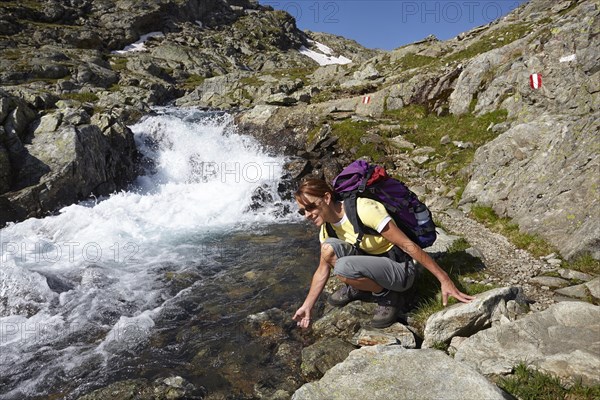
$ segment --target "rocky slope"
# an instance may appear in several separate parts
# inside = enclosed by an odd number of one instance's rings
[[[302,353],[305,378],[314,381],[361,344],[389,343],[446,342],[475,374],[462,374],[459,394],[469,383],[499,399],[506,396],[480,376],[507,373],[544,332],[555,331],[566,337],[596,329],[597,306],[552,304],[563,298],[599,301],[598,279],[559,268],[558,257],[534,258],[463,214],[474,204],[488,204],[501,216],[511,217],[524,231],[538,233],[553,243],[565,259],[588,253],[600,259],[598,178],[599,64],[599,6],[597,1],[530,1],[506,17],[443,42],[431,37],[389,52],[368,50],[340,37],[297,30],[292,17],[249,0],[68,1],[0,2],[0,224],[42,215],[89,196],[107,194],[126,186],[136,174],[137,153],[129,125],[150,111],[151,106],[167,104],[225,109],[235,113],[240,129],[257,137],[266,145],[289,155],[288,176],[294,180],[309,174],[332,178],[344,164],[359,156],[370,156],[410,182],[433,208],[444,227],[467,238],[487,270],[478,284],[510,287],[501,296],[486,294],[480,301],[490,306],[481,313],[456,307],[432,319],[428,338],[416,338],[410,330],[397,326],[389,333],[365,331],[372,305],[354,305],[325,315],[313,332],[322,339]],[[385,376],[386,388],[408,387],[399,371],[390,376],[371,370],[372,359],[410,359],[415,372],[424,367],[421,356],[400,349],[378,348],[355,353],[321,381],[302,388],[295,398],[323,398],[322,393],[357,382],[339,380],[350,373]],[[598,361],[597,343],[585,343],[554,344],[547,338],[542,350],[529,353],[538,368],[563,376],[575,373],[593,381],[585,372]],[[333,56],[348,56],[352,64],[322,66],[297,50],[303,47],[321,52],[314,41],[328,45]],[[457,369],[455,361],[428,349],[429,369]],[[185,398],[185,383],[156,381],[154,393],[179,389]],[[423,139],[434,116],[445,123],[432,141]],[[117,52],[153,31],[143,51]],[[524,347],[516,346],[490,358],[490,344],[515,342]],[[543,86],[536,91],[528,85],[531,72],[543,75]],[[349,393],[349,397],[370,396],[373,385],[364,385]],[[531,310],[549,312],[525,314],[518,304],[527,297]],[[448,319],[466,321],[465,327],[447,326]],[[461,129],[476,131],[472,136],[461,136]],[[282,337],[276,336],[272,346],[277,349]],[[147,388],[149,382],[137,382],[135,387]],[[527,334],[530,325],[542,328]],[[433,383],[443,378],[427,375]],[[408,390],[407,399],[417,395]]]
[[[401,166],[410,150],[387,147],[389,137],[403,138],[407,132],[419,133],[419,129],[405,127],[389,116],[411,105],[421,105],[426,112],[442,116],[481,115],[505,109],[508,118],[488,127],[494,135],[484,140],[473,161],[462,171],[467,183],[460,203],[467,208],[474,203],[492,206],[498,215],[513,218],[523,231],[539,234],[554,244],[567,259],[588,253],[598,260],[600,256],[600,232],[595,217],[600,210],[596,187],[598,164],[595,134],[598,130],[598,5],[592,1],[531,1],[500,20],[442,42],[432,37],[390,52],[366,50],[351,41],[330,35],[298,31],[291,16],[250,1],[164,1],[148,2],[145,7],[132,7],[129,1],[83,2],[4,2],[0,8],[2,24],[0,70],[2,106],[0,152],[0,222],[44,214],[91,194],[106,194],[127,184],[135,174],[135,149],[127,125],[148,111],[150,106],[176,100],[177,105],[237,110],[241,129],[261,138],[264,142],[301,159],[293,163],[295,178],[312,171],[331,177],[345,162],[365,153],[352,151],[352,144],[330,129],[348,118],[382,122],[361,139],[358,147],[370,147],[387,156],[388,167]],[[61,161],[41,149],[43,143],[63,137],[62,131],[80,127],[103,133]],[[304,48],[320,51],[313,40],[329,45],[333,56],[343,55],[355,61],[350,64],[322,66],[297,50]],[[84,184],[80,178],[64,180],[60,171],[76,168],[86,151],[103,155],[104,162],[93,162],[91,179]],[[116,52],[144,35],[151,34],[145,43],[145,51]],[[528,87],[530,73],[541,73],[544,84],[538,91]],[[433,165],[444,175],[443,155],[433,154],[423,163]],[[43,116],[46,138],[36,137]],[[458,180],[457,174],[446,174],[446,180]],[[363,95],[370,95],[369,104],[362,103]]]
[[[208,77],[241,74],[249,78],[257,71],[276,71],[294,68],[315,68],[317,63],[296,50],[304,45],[311,46],[306,35],[295,28],[295,21],[287,14],[264,7],[253,1],[172,1],[136,3],[128,1],[42,2],[4,2],[0,4],[0,80],[2,87],[0,98],[0,224],[44,214],[92,195],[104,195],[126,186],[136,174],[136,149],[128,125],[147,113],[151,106],[165,104],[191,91]],[[211,90],[222,100],[216,105],[228,108],[242,103],[228,100],[223,85],[216,84]],[[144,36],[145,51],[119,51]]]

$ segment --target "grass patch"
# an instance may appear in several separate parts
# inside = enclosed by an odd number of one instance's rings
[[[461,238],[453,243],[446,253],[436,260],[440,267],[446,271],[459,290],[465,293],[473,295],[479,293],[492,289],[492,287],[480,284],[468,284],[463,282],[463,277],[471,276],[480,272],[482,267],[481,261],[464,251],[471,246],[466,240]],[[411,313],[414,320],[414,326],[422,335],[428,318],[433,314],[444,309],[441,294],[439,281],[431,274],[426,271],[419,275],[415,284],[416,292],[419,296],[419,301],[414,311]],[[448,305],[456,304],[458,301],[452,297],[448,299]]]
[[[381,160],[384,155],[384,148],[380,149],[375,143],[362,143],[361,139],[376,123],[373,122],[346,120],[332,125],[332,135],[339,137],[339,143],[346,149],[354,150],[354,158],[367,157],[374,162]]]
[[[337,98],[338,94],[342,92],[342,91],[339,87],[335,87],[331,88],[327,87],[329,88],[322,90],[318,93],[315,95],[311,97],[311,103],[319,103],[329,101]]]
[[[438,58],[428,56],[420,55],[413,53],[408,53],[399,60],[398,60],[396,65],[401,68],[406,70],[416,68],[420,68],[434,64],[438,61]]]
[[[196,74],[192,74],[182,83],[182,88],[186,90],[193,90],[204,82],[206,78],[202,76]]]
[[[43,3],[42,5],[39,1],[29,0],[21,0],[19,1],[12,1],[0,2],[0,8],[22,8],[20,7],[28,8],[32,10],[37,10],[39,11],[43,10]]]
[[[492,230],[501,234],[509,239],[518,248],[526,250],[535,256],[539,257],[558,252],[558,250],[538,235],[530,234],[521,232],[518,225],[509,218],[499,217],[491,207],[476,205],[470,211],[470,216],[482,223]]]
[[[127,64],[128,60],[126,57],[118,56],[114,56],[110,58],[110,60],[111,66],[113,70],[114,71],[119,72],[117,71],[122,71],[127,69]]]
[[[98,96],[94,93],[88,92],[82,92],[78,93],[66,93],[62,95],[61,96],[62,99],[79,101],[80,102],[84,103],[85,102],[95,102],[99,100]]]
[[[411,105],[397,110],[389,110],[384,113],[386,117],[393,120],[401,127],[400,131],[404,134],[406,139],[421,147],[429,146],[435,149],[435,157],[423,165],[436,175],[435,168],[440,159],[446,161],[447,165],[439,176],[455,185],[458,183],[463,189],[466,183],[459,172],[472,162],[477,148],[495,138],[498,135],[487,128],[491,125],[506,121],[508,113],[504,110],[499,110],[479,116],[469,114],[458,116],[453,115],[441,116],[430,114],[425,106],[419,105]],[[452,141],[469,142],[474,146],[470,148],[460,149],[451,143],[443,145],[439,142],[446,134]]]
[[[531,253],[533,256],[540,257],[553,253],[559,253],[557,249],[540,236],[521,232],[518,225],[509,218],[499,217],[490,206],[475,205],[471,209],[470,216],[487,226],[490,229],[507,237],[514,245]],[[594,275],[600,275],[600,260],[595,260],[590,253],[585,253],[568,262],[564,262],[563,267]]]
[[[287,78],[293,80],[300,79],[306,82],[307,80],[307,76],[313,73],[317,69],[316,67],[312,68],[301,68],[297,67],[295,68],[291,68],[283,70],[277,71],[272,72],[271,75],[279,79],[283,78]]]
[[[560,378],[528,368],[525,364],[521,363],[515,367],[514,375],[506,378],[501,378],[497,384],[499,387],[521,400],[556,400],[560,399],[577,400],[597,399],[600,398],[600,385],[588,387],[581,384],[581,382],[577,382],[573,385],[568,387],[562,384]]]
[[[23,56],[23,52],[19,49],[4,49],[0,54],[4,60],[8,60],[15,61],[21,60]]]
[[[239,80],[239,83],[244,86],[248,86],[259,87],[261,86],[265,83],[258,78],[259,77],[254,76],[250,76],[248,77],[244,77]]]
[[[523,37],[531,30],[531,24],[527,23],[516,23],[494,31],[482,36],[481,38],[466,48],[448,56],[443,58],[441,63],[443,63],[466,60],[494,49],[505,46],[510,43]]]
[[[571,269],[577,270],[586,273],[596,275],[600,275],[600,260],[595,260],[589,252],[581,255],[577,257],[571,261],[567,263],[567,267]]]

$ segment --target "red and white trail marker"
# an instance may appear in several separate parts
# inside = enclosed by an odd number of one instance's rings
[[[371,100],[371,96],[363,96],[362,100],[362,104],[369,104]]]
[[[542,76],[539,74],[535,73],[530,75],[530,85],[532,89],[537,89],[541,88],[542,84]]]

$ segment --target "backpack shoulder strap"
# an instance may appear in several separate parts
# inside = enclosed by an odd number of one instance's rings
[[[328,236],[328,237],[333,238],[338,238],[338,237],[333,227],[330,223],[325,223],[325,230]]]
[[[346,215],[348,219],[351,223],[357,236],[357,240],[353,245],[354,248],[358,250],[362,241],[364,234],[363,225],[358,216],[357,207],[357,198],[356,193],[354,193],[344,200],[344,208]]]

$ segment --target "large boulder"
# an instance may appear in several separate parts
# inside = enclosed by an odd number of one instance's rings
[[[600,129],[600,113],[596,113],[587,116],[575,117],[544,114],[529,123],[518,124],[492,141],[478,149],[471,167],[472,176],[463,193],[463,201],[472,201],[491,206],[498,215],[514,219],[524,231],[541,235],[558,248],[563,256],[570,258],[589,251],[596,259],[600,259],[600,226],[597,222],[597,217],[600,213],[600,204],[596,186],[590,183],[597,181],[597,174],[600,167],[600,158],[593,144],[597,141],[597,133]]]
[[[11,190],[2,195],[2,205],[4,209],[0,216],[0,223],[40,216],[47,212],[86,198],[91,195],[107,195],[131,181],[135,175],[134,163],[136,154],[132,131],[111,114],[93,116],[97,125],[90,124],[91,118],[85,108],[65,107],[56,112],[47,114],[30,124],[31,133],[26,140],[16,141],[13,147],[21,149],[10,159],[13,172]]]
[[[441,351],[431,349],[423,350],[411,350],[396,346],[376,345],[352,351],[346,360],[329,370],[319,381],[306,384],[294,393],[291,399],[300,400],[360,399],[464,399],[466,394],[473,399],[510,399],[511,397],[466,364],[457,362]]]
[[[545,372],[567,379],[581,378],[584,384],[600,384],[600,375],[597,370],[600,365],[600,307],[585,302],[563,302],[554,305],[542,312],[531,314],[517,321],[498,325],[475,335],[463,342],[455,355],[456,360],[468,363],[485,375],[509,374],[515,366],[523,362],[530,366]]]
[[[467,304],[456,304],[432,315],[428,318],[424,332],[423,348],[431,347],[439,343],[449,343],[452,338],[456,336],[466,337],[476,333],[491,326],[494,321],[500,320],[501,316],[514,319],[516,313],[511,313],[507,307],[507,302],[516,301],[523,303],[521,289],[517,287],[506,287],[493,290],[477,295],[475,300]]]

